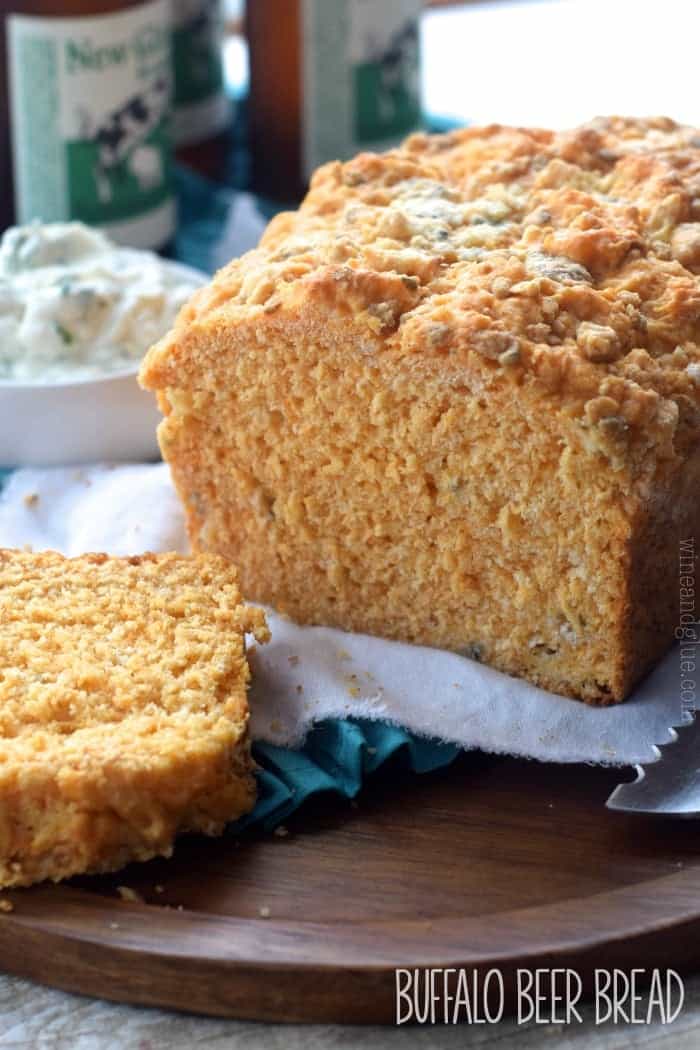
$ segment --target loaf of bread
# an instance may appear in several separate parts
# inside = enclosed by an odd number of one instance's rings
[[[262,612],[241,605],[235,571],[222,559],[211,556],[150,555],[125,559],[94,555],[69,560],[55,553],[35,554],[0,549],[0,886],[16,886],[47,879],[58,880],[78,873],[116,870],[128,862],[171,853],[175,835],[182,831],[220,832],[224,823],[250,810],[256,797],[247,730],[245,631],[254,631],[263,641],[267,634]]]
[[[317,172],[301,209],[274,218],[257,249],[227,266],[184,307],[172,332],[148,353],[142,383],[157,392],[162,412],[160,444],[185,507],[193,546],[235,559],[245,591],[303,623],[325,624],[459,651],[556,692],[600,704],[621,700],[670,644],[679,614],[679,546],[700,528],[700,132],[669,121],[605,118],[565,133],[494,126],[410,138],[397,151],[326,165]]]

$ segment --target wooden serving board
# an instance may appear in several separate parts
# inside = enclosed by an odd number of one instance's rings
[[[173,859],[128,868],[117,876],[85,879],[9,893],[15,910],[0,916],[0,968],[69,990],[117,1000],[244,1018],[292,1021],[393,1021],[395,967],[465,967],[481,975],[496,966],[510,989],[515,967],[571,966],[587,981],[593,966],[693,968],[700,960],[700,841],[693,824],[633,818],[604,810],[605,798],[625,773],[580,766],[561,767],[481,755],[464,755],[449,769],[420,777],[386,769],[371,779],[358,803],[349,806],[332,797],[305,807],[289,824],[287,836],[181,840]],[[118,884],[136,889],[144,901],[124,901],[115,892]]]

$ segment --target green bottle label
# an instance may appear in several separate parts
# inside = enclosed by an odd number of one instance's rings
[[[414,10],[399,12],[393,21],[385,23],[382,34],[362,33],[361,22],[354,35],[356,48],[353,59],[355,135],[359,143],[369,143],[407,134],[418,126],[421,118],[419,40],[419,25]],[[361,14],[361,5],[355,8],[356,17]]]
[[[302,77],[304,102],[302,116],[304,165],[307,176],[321,163],[335,158],[345,159],[364,149],[381,150],[389,148],[421,124],[419,17],[423,6],[420,0],[302,0]]]
[[[174,117],[173,122],[175,143],[184,145],[197,142],[221,131],[230,119],[230,106],[224,92],[223,61],[222,57],[223,21],[220,0],[173,0]]]
[[[223,72],[221,51],[222,37],[222,22],[218,0],[173,0],[174,19],[173,42],[174,74],[174,102],[176,106],[200,102],[223,90]]]
[[[147,246],[164,242],[172,231],[171,156],[168,125],[171,88],[170,14],[168,0],[155,0],[111,15],[77,18],[51,18],[11,15],[8,32],[12,135],[18,222],[76,220],[106,227],[118,239]]]

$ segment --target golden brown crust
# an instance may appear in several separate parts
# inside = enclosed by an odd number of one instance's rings
[[[440,136],[414,135],[400,149],[384,155],[362,154],[346,164],[332,163],[318,170],[300,211],[275,217],[257,250],[230,264],[183,311],[175,333],[191,323],[216,323],[219,310],[231,320],[254,313],[302,309],[304,298],[344,299],[356,323],[379,335],[388,351],[447,355],[479,353],[497,366],[536,376],[592,428],[613,419],[626,429],[658,430],[662,444],[670,427],[691,428],[694,441],[700,425],[700,353],[697,346],[700,294],[700,131],[666,120],[599,119],[570,133],[494,127],[471,128]],[[177,334],[149,356],[143,375],[147,385],[162,385],[157,372],[168,362]]]
[[[217,834],[225,822],[250,809],[255,799],[247,732],[246,686],[249,678],[243,635],[248,629],[267,636],[262,614],[241,605],[235,570],[216,556],[188,558],[172,554],[115,559],[99,553],[69,560],[58,554],[0,550],[0,885],[20,885],[47,878],[58,880],[80,872],[114,870],[129,861],[171,852],[174,836],[185,829]]]
[[[697,500],[680,481],[700,439],[700,136],[666,119],[605,118],[567,133],[493,126],[409,139],[401,149],[320,168],[300,211],[273,219],[257,250],[225,267],[183,310],[171,334],[148,353],[141,382],[157,392],[165,415],[160,441],[186,505],[194,543],[234,556],[252,595],[285,606],[294,616],[454,647],[478,642],[487,661],[552,688],[600,702],[621,698],[668,642],[672,581],[665,583],[663,615],[639,617],[639,573],[658,579],[680,534],[697,523]],[[427,586],[425,603],[405,580],[383,604],[376,538],[384,530]],[[383,501],[405,498],[422,507],[411,526],[424,536],[409,547]],[[507,627],[506,549],[523,621]],[[666,535],[664,557],[653,565],[639,537]],[[445,557],[445,571],[422,577],[421,555]],[[682,491],[670,529],[661,529],[661,507]],[[336,514],[330,510],[327,474],[339,465]],[[458,501],[442,494],[456,484],[471,517],[460,520]],[[333,538],[352,534],[353,551],[333,548]],[[510,478],[489,479],[496,456]],[[380,509],[367,511],[356,494],[372,498]],[[436,522],[453,531],[444,541]],[[429,440],[412,423],[420,418]]]

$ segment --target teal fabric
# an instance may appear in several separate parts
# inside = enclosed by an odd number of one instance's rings
[[[171,255],[178,260],[210,274],[215,270],[214,253],[236,198],[237,190],[211,181],[195,172],[180,166],[175,167],[175,181],[178,203],[178,227]],[[257,197],[257,208],[264,219],[268,220],[284,207],[280,204]]]
[[[176,259],[207,273],[212,273],[215,267],[212,258],[214,247],[220,235],[235,198],[235,192],[226,187],[215,184],[179,165],[175,170],[175,177],[178,201],[178,227],[172,253]]]
[[[418,737],[398,727],[380,721],[327,719],[313,728],[301,749],[294,750],[263,743],[254,744],[253,754],[260,767],[258,774],[258,801],[253,813],[230,827],[234,834],[251,827],[269,830],[282,823],[310,797],[323,793],[333,793],[345,799],[353,799],[360,791],[366,778],[390,760],[416,773],[426,773],[447,765],[452,762],[459,750],[455,745]]]

